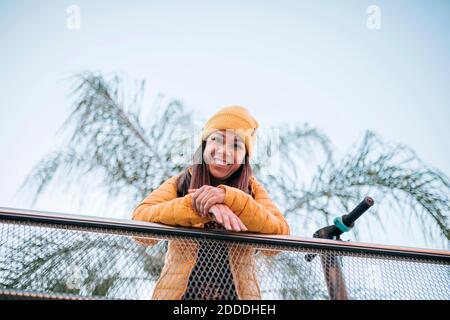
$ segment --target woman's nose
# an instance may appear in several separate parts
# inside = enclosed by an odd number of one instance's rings
[[[230,164],[233,160],[233,150],[231,150],[225,146],[217,146],[215,150],[215,156],[221,159],[226,162],[230,162]]]

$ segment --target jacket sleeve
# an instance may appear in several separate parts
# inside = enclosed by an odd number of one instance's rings
[[[254,179],[253,187],[254,197],[236,188],[225,185],[217,186],[225,190],[225,198],[224,203],[238,216],[248,229],[251,232],[257,232],[267,234],[272,234],[287,235],[291,232],[287,222],[284,217],[261,184]]]
[[[201,217],[197,212],[193,210],[192,203],[192,195],[190,194],[183,197],[177,197],[176,184],[177,176],[174,176],[166,181],[158,188],[149,194],[134,210],[132,216],[133,220],[138,220],[148,222],[160,223],[173,226],[194,227],[202,228],[205,223],[209,222],[211,218],[207,215],[206,217]]]

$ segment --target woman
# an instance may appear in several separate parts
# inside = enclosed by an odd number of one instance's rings
[[[203,131],[201,144],[194,155],[194,164],[179,175],[170,178],[143,200],[133,212],[133,219],[176,226],[203,228],[219,228],[237,232],[247,231],[268,234],[290,234],[289,226],[280,211],[272,201],[262,185],[255,179],[249,162],[256,138],[257,122],[244,107],[233,106],[223,108],[208,120]],[[171,240],[169,244],[164,267],[153,294],[153,299],[261,299],[254,264],[254,249],[249,246],[220,244],[204,241],[181,241]]]

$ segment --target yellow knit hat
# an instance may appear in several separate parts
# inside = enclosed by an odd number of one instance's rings
[[[201,138],[204,142],[213,131],[230,129],[241,138],[245,145],[250,159],[252,155],[252,150],[256,140],[256,130],[259,126],[256,120],[249,112],[246,108],[239,106],[231,106],[227,107],[224,107],[211,117],[206,123]]]

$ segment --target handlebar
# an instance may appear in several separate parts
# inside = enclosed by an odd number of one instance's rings
[[[367,196],[348,214],[341,217],[344,224],[348,227],[352,227],[355,221],[364,213],[374,204],[374,200],[370,197]]]
[[[354,225],[355,221],[371,207],[374,203],[373,198],[367,196],[348,214],[334,220],[334,224],[329,226],[324,227],[316,231],[313,235],[314,238],[331,239],[339,240],[340,235],[350,230]],[[308,262],[312,261],[316,255],[314,254],[308,254],[304,257]]]

